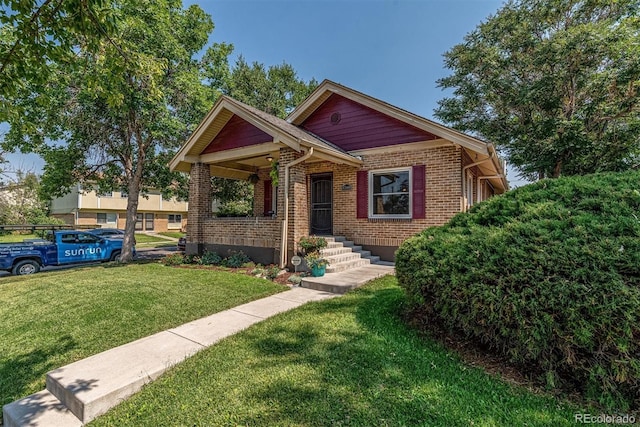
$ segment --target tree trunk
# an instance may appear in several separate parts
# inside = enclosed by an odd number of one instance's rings
[[[129,182],[128,189],[127,210],[126,215],[125,233],[121,257],[121,262],[127,263],[133,259],[133,249],[135,238],[135,228],[137,220],[137,213],[140,191],[140,181],[135,174],[134,178]]]
[[[554,167],[553,172],[553,178],[557,178],[560,177],[562,170],[563,163],[562,160],[557,160]]]

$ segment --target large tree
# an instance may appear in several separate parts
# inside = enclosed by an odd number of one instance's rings
[[[46,161],[42,180],[43,190],[51,196],[65,194],[77,182],[90,183],[102,190],[120,189],[128,193],[127,214],[122,260],[130,261],[139,197],[140,193],[151,187],[160,188],[168,192],[179,187],[185,176],[169,173],[166,164],[172,153],[187,137],[218,95],[215,86],[207,85],[203,61],[198,59],[198,54],[205,46],[213,26],[212,18],[195,5],[183,10],[180,0],[119,0],[112,3],[116,27],[112,34],[99,40],[97,49],[85,49],[80,44],[72,61],[50,62],[48,79],[27,81],[27,88],[11,100],[23,114],[9,116],[10,129],[4,140],[4,148],[38,152]],[[231,46],[214,44],[204,58],[222,60],[231,50]]]
[[[277,117],[284,118],[290,111],[307,97],[318,85],[317,81],[313,78],[307,82],[300,78],[292,66],[286,63],[268,66],[258,62],[248,64],[241,54],[238,58],[233,67],[225,69],[222,65],[223,59],[219,56],[209,58],[209,80],[220,87],[222,93]],[[222,202],[222,208],[237,206],[238,201],[243,207],[243,202],[250,203],[253,194],[252,186],[249,182],[214,177],[212,179],[213,197]]]
[[[84,50],[96,48],[102,37],[106,37],[114,30],[115,24],[109,0],[1,0],[0,8],[0,122],[5,120],[4,114],[17,114],[8,102],[11,95],[24,88],[27,83],[47,81],[50,65],[64,61],[75,63],[73,59],[81,45]]]
[[[310,94],[319,85],[313,77],[308,83],[298,77],[296,72],[291,65],[285,63],[278,65],[272,65],[267,68],[263,63],[255,62],[249,65],[241,54],[237,60],[229,76],[225,79],[222,91],[233,98],[273,115],[283,118]]]
[[[440,87],[453,90],[453,96],[441,100],[435,113],[437,117],[459,129],[493,141],[526,178],[556,177],[562,174],[579,174],[636,167],[640,164],[640,19],[638,12],[640,5],[637,0],[509,0],[495,15],[490,17],[445,54],[445,64],[453,74],[438,81]]]
[[[55,220],[48,217],[48,211],[46,202],[39,197],[39,190],[40,184],[38,176],[32,172],[26,172],[18,170],[13,173],[6,173],[4,179],[0,180],[0,223],[5,224],[21,224],[50,223]]]

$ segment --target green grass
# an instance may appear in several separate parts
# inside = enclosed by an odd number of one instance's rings
[[[184,237],[185,235],[185,233],[176,231],[169,231],[165,232],[160,232],[157,234],[163,235],[169,237],[176,238]]]
[[[164,238],[146,234],[142,233],[135,233],[136,243],[136,248],[143,248],[166,247],[176,247],[177,242],[169,240]]]
[[[284,426],[457,426],[572,425],[574,414],[578,409],[549,396],[534,394],[524,389],[507,384],[461,362],[458,357],[431,340],[422,338],[403,324],[399,317],[405,298],[394,277],[385,277],[343,297],[307,305],[264,321],[197,354],[91,424],[95,426],[219,425]]]
[[[286,289],[263,279],[217,271],[170,268],[155,263],[122,265],[113,264],[0,279],[0,406],[45,388],[45,372],[108,349],[252,300],[270,295]]]

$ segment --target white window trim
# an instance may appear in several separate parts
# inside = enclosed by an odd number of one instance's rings
[[[98,212],[100,213],[96,213],[96,222],[99,224],[110,225],[115,226],[113,225],[117,225],[118,219],[118,215],[117,213],[109,212]],[[102,215],[103,213],[105,216],[105,222],[98,222],[98,215]],[[111,215],[111,217],[116,219],[113,221],[109,221],[109,216]]]
[[[467,171],[466,184],[466,192],[467,190],[466,198],[466,202],[467,208],[470,208],[474,203],[473,193],[474,189],[474,175],[469,171]]]
[[[368,173],[368,197],[367,201],[368,207],[368,217],[371,219],[411,219],[413,216],[413,186],[412,167],[404,167],[400,168],[396,168],[375,170],[370,170]],[[374,195],[373,188],[373,176],[375,175],[387,173],[393,173],[396,172],[408,172],[409,189],[408,190],[409,199],[408,214],[373,214],[373,199]]]
[[[178,229],[182,228],[182,220],[184,216],[183,214],[168,214],[167,219],[167,227],[170,229]],[[181,219],[180,222],[173,221],[173,222],[168,219],[172,216],[174,216],[174,220],[176,215],[180,215]]]

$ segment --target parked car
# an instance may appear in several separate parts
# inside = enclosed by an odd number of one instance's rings
[[[178,240],[177,246],[177,250],[183,252],[186,250],[186,242],[187,240],[185,235],[184,237],[180,237]]]
[[[33,274],[39,272],[42,266],[60,265],[89,262],[104,261],[115,261],[119,260],[122,248],[122,240],[117,238],[101,237],[91,233],[73,230],[64,230],[51,232],[45,240],[0,244],[0,270],[10,271],[15,275]]]
[[[113,228],[97,228],[95,229],[88,230],[86,231],[90,233],[98,236],[111,237],[121,237],[123,238],[125,233],[124,230],[117,229]]]
[[[123,239],[125,234],[124,230],[112,228],[98,228],[94,229],[86,230],[86,231],[92,234],[102,237],[115,238],[119,238]],[[135,236],[133,243],[135,246],[136,242]]]

